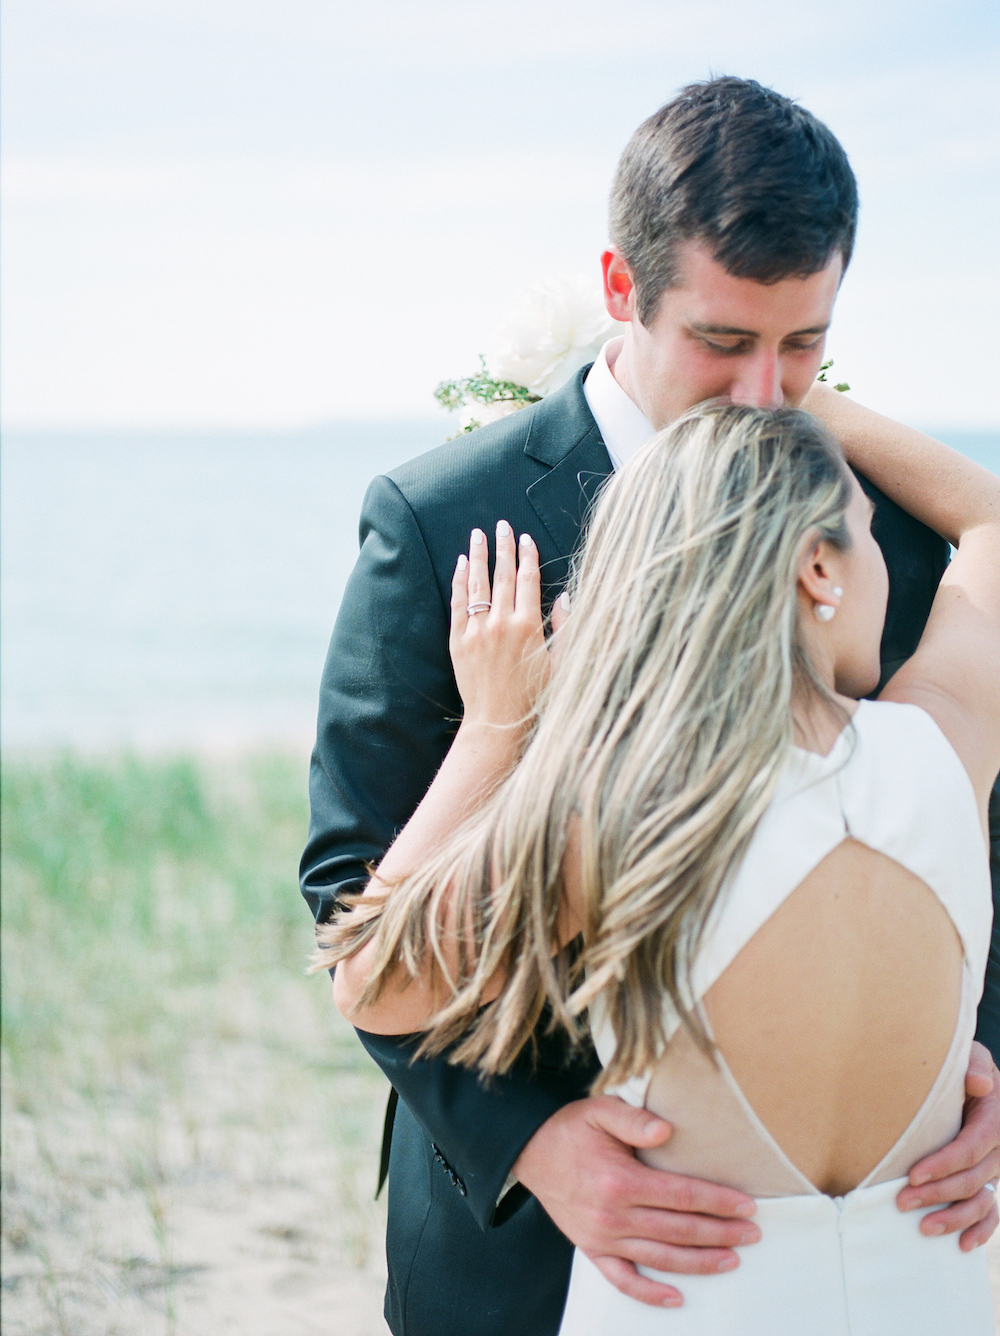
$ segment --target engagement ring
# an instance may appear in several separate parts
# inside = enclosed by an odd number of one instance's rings
[[[492,604],[488,601],[479,601],[481,602],[470,603],[467,607],[467,615],[472,616],[481,612],[488,612]]]

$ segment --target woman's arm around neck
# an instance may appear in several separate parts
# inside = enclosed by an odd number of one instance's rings
[[[922,433],[893,422],[822,386],[815,386],[802,406],[822,419],[840,441],[849,463],[904,509],[948,540],[957,550],[940,583],[923,636],[914,655],[885,686],[880,698],[917,704],[933,716],[954,747],[970,775],[984,816],[989,793],[1000,767],[1000,477]]]

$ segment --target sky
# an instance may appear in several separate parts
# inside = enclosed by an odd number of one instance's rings
[[[3,8],[2,409],[8,426],[71,429],[286,429],[342,419],[429,416],[436,382],[473,371],[521,290],[561,272],[599,275],[610,176],[632,130],[686,82],[726,72],[756,78],[803,102],[841,137],[858,176],[863,208],[856,255],[843,285],[828,350],[861,401],[919,427],[1000,428],[993,326],[1000,290],[1000,119],[1000,7],[992,0],[846,0],[824,7],[788,0],[599,0],[267,0],[6,0]]]

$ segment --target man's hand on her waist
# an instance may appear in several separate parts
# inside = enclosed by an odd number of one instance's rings
[[[966,1252],[986,1242],[999,1224],[995,1186],[1000,1174],[1000,1075],[987,1048],[973,1042],[966,1080],[966,1103],[962,1129],[954,1141],[912,1166],[907,1187],[896,1197],[899,1208],[903,1211],[947,1203],[946,1209],[927,1214],[920,1223],[921,1232],[929,1236],[961,1231],[960,1246]]]
[[[527,1144],[513,1167],[516,1178],[537,1198],[559,1229],[596,1264],[607,1280],[624,1293],[653,1306],[676,1306],[684,1302],[680,1291],[639,1274],[638,1265],[665,1272],[707,1274],[734,1269],[740,1262],[733,1248],[759,1241],[762,1232],[749,1218],[757,1210],[753,1198],[733,1189],[648,1167],[636,1158],[635,1150],[661,1146],[673,1133],[669,1123],[616,1097],[608,1096],[571,1102],[549,1118]]]

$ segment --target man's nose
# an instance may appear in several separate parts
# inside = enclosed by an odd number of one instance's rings
[[[730,393],[733,402],[747,406],[761,408],[778,408],[784,403],[779,359],[773,351],[761,350],[743,365]]]

